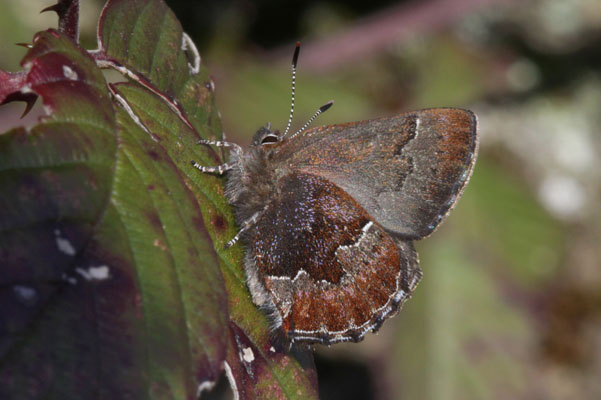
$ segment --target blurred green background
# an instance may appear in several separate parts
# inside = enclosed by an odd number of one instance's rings
[[[597,0],[463,0],[381,1],[187,1],[166,0],[197,44],[216,82],[217,98],[228,139],[246,145],[257,128],[269,121],[282,130],[286,125],[290,99],[290,60],[296,40],[303,41],[298,69],[295,127],[300,127],[320,105],[333,98],[336,104],[313,124],[319,125],[371,118],[426,107],[455,106],[472,109],[479,116],[481,147],[474,175],[456,209],[435,235],[417,244],[425,277],[399,316],[388,321],[377,335],[369,335],[363,343],[318,347],[315,355],[323,399],[601,399],[601,45],[601,2]],[[38,12],[53,2],[2,0],[0,19],[0,69],[16,70],[25,50],[13,44],[30,41],[35,31],[57,25],[54,14]],[[95,49],[95,26],[103,1],[82,0],[82,43]],[[15,124],[35,122],[36,112],[19,122],[22,105],[0,107],[0,132]]]

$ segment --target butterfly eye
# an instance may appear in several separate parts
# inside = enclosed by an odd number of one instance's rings
[[[261,145],[274,143],[278,143],[279,141],[279,136],[275,134],[271,133],[268,134],[262,138],[260,143]]]

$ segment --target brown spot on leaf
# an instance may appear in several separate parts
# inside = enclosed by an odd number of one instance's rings
[[[162,230],[163,226],[159,216],[156,212],[152,211],[151,211],[147,213],[147,217],[152,226],[158,229],[158,230]]]
[[[162,158],[160,156],[156,151],[152,150],[149,150],[147,153],[153,160],[158,161]]]
[[[219,231],[223,231],[225,229],[226,225],[226,224],[225,220],[223,216],[219,214],[219,215],[214,216],[212,220],[212,224],[215,228],[215,229]]]

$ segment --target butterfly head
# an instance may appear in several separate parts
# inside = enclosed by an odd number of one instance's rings
[[[252,145],[254,147],[259,147],[279,143],[282,139],[278,131],[271,131],[271,124],[267,123],[265,127],[262,127],[258,129],[253,138]]]

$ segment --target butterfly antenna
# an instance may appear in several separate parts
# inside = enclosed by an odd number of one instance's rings
[[[297,131],[290,137],[293,138],[297,135],[304,131],[319,115],[327,110],[333,105],[334,101],[330,100],[329,102],[320,107],[310,119]]]
[[[300,42],[297,42],[292,61],[291,67],[292,73],[291,96],[291,105],[289,117],[287,126],[284,133],[283,132],[282,139],[286,136],[289,131],[292,122],[295,104],[295,87],[296,71],[297,63],[299,55],[300,47]]]

